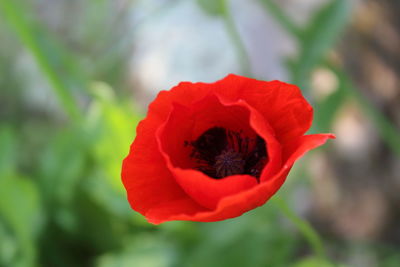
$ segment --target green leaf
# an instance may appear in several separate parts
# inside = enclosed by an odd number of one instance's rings
[[[117,101],[111,87],[104,83],[96,82],[91,85],[91,92],[94,97],[94,100],[91,105],[87,117],[86,130],[92,141],[92,147],[91,151],[96,161],[106,173],[108,181],[112,188],[119,192],[123,191],[120,175],[122,161],[128,154],[130,145],[134,139],[136,126],[141,118],[132,108],[131,102]]]
[[[334,264],[324,260],[314,257],[308,257],[303,259],[302,259],[293,265],[291,266],[294,267],[345,267],[344,265],[340,265]]]
[[[134,266],[159,267],[177,266],[173,264],[175,257],[175,252],[171,243],[153,235],[143,234],[135,235],[135,239],[129,240],[122,250],[108,253],[101,256],[96,260],[95,266],[100,267]]]
[[[351,1],[345,0],[332,0],[318,11],[310,21],[306,29],[300,39],[300,52],[293,71],[293,77],[294,83],[304,90],[308,87],[307,81],[311,72],[317,65],[321,63],[327,53],[335,44],[340,34],[346,25],[350,16],[351,6]]]
[[[69,129],[58,133],[54,138],[49,138],[48,145],[41,155],[39,173],[39,179],[44,195],[51,204],[66,204],[70,202],[74,195],[76,185],[82,177],[85,161],[86,154],[84,140],[82,131],[75,129]]]
[[[15,137],[16,133],[9,127],[5,126],[0,128],[0,174],[7,175],[15,172],[16,168],[17,154],[17,141]]]
[[[10,229],[7,228],[4,223],[4,217],[3,219],[0,213],[0,241],[1,239],[0,246],[0,266],[12,266],[12,265],[16,258],[18,253],[18,244],[16,238],[12,233]]]
[[[13,262],[12,266],[33,266],[36,261],[36,249],[35,242],[43,224],[43,217],[38,193],[36,188],[32,182],[26,178],[9,175],[5,176],[0,173],[0,194],[2,199],[0,202],[0,225],[2,233],[7,232],[7,243],[2,245],[2,250],[9,250],[10,256],[5,260]]]
[[[7,23],[12,26],[16,34],[27,49],[31,52],[42,72],[48,80],[55,92],[68,115],[73,119],[78,120],[82,117],[72,92],[77,88],[81,89],[86,87],[86,81],[81,71],[76,64],[77,60],[72,60],[73,57],[44,29],[32,15],[31,9],[29,10],[30,6],[17,0],[12,1],[8,0],[0,0],[0,12],[4,14],[4,18]]]
[[[63,129],[53,136],[49,136],[47,145],[43,150],[40,155],[37,178],[38,183],[41,193],[46,205],[47,212],[51,215],[53,220],[65,231],[70,233],[76,230],[79,218],[74,212],[73,208],[74,204],[74,200],[79,193],[78,188],[81,181],[86,178],[87,155],[84,137],[82,130],[74,128]]]
[[[190,251],[185,253],[186,261],[181,266],[199,267],[206,266],[230,266],[234,267],[247,266],[257,267],[270,266],[287,266],[289,260],[293,255],[296,242],[296,236],[282,225],[279,221],[278,214],[272,205],[268,205],[268,207],[258,209],[234,219],[201,225],[201,231],[199,240],[193,243]]]

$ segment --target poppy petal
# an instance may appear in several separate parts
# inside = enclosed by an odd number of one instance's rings
[[[329,138],[335,138],[335,136],[331,134],[314,134],[300,137],[289,144],[285,147],[284,155],[287,157],[285,163],[280,171],[270,180],[248,190],[232,196],[229,196],[221,200],[217,208],[213,211],[205,211],[190,215],[182,213],[160,219],[152,216],[157,213],[157,210],[153,210],[152,213],[147,214],[147,219],[154,224],[158,224],[166,221],[177,220],[187,220],[209,222],[222,220],[232,218],[240,215],[256,207],[264,204],[280,187],[284,182],[288,173],[295,161],[305,154],[306,152],[324,144]]]
[[[189,107],[185,107],[180,105],[174,105],[174,108],[165,124],[161,126],[157,133],[161,153],[163,154],[170,170],[177,182],[189,196],[201,205],[210,209],[214,209],[222,198],[248,189],[258,184],[257,178],[247,175],[237,175],[231,176],[221,179],[214,179],[194,169],[189,159],[190,149],[184,146],[184,140],[190,140],[197,136],[208,129],[217,126],[221,126],[240,131],[248,132],[247,125],[250,130],[255,132],[265,140],[268,148],[269,162],[262,175],[262,180],[265,180],[272,176],[278,169],[281,163],[281,151],[280,144],[276,141],[273,131],[260,114],[241,100],[235,103],[221,103],[219,99],[213,95],[208,96]]]
[[[216,93],[222,98],[230,101],[234,101],[240,99],[245,99],[245,101],[263,115],[275,131],[278,140],[282,143],[292,140],[299,136],[303,135],[310,127],[312,123],[313,110],[301,93],[301,91],[297,86],[279,81],[272,81],[268,82],[244,77],[232,74],[217,82],[217,88]]]
[[[149,107],[147,117],[137,126],[137,135],[122,166],[122,180],[127,191],[129,201],[133,209],[146,216],[149,222],[156,223],[173,220],[216,221],[234,217],[265,203],[282,185],[294,162],[306,152],[323,144],[334,135],[326,134],[303,136],[311,125],[313,111],[296,86],[277,81],[265,82],[235,75],[230,75],[216,83],[182,83],[168,91],[161,91]],[[217,180],[211,178],[201,172],[194,169],[193,162],[184,148],[184,140],[193,140],[213,122],[222,121],[225,127],[239,129],[245,125],[244,130],[259,135],[265,142],[269,161],[262,171],[257,184],[255,178],[248,175],[233,175]],[[185,113],[198,115],[196,124]],[[175,125],[162,134],[162,129],[172,125],[173,120],[176,120]],[[176,111],[183,112],[181,117]],[[187,123],[176,123],[180,120]]]
[[[122,180],[127,191],[128,200],[133,209],[143,214],[160,204],[171,202],[182,199],[189,199],[186,194],[175,181],[167,167],[162,156],[158,151],[158,146],[155,137],[151,133],[153,128],[155,132],[156,126],[151,119],[147,119],[139,124],[137,131],[137,137],[135,141],[132,145],[128,157],[123,161],[122,174]],[[194,203],[195,210],[202,209],[198,204]]]
[[[197,101],[205,96],[212,88],[210,84],[202,83],[197,83],[183,82],[168,91],[161,91],[153,102],[149,106],[147,117],[138,124],[136,132],[136,137],[130,148],[129,155],[123,160],[121,175],[123,183],[127,191],[128,200],[132,208],[140,213],[145,214],[151,210],[161,205],[165,208],[166,206],[170,205],[169,209],[174,210],[178,213],[187,212],[188,207],[195,212],[205,209],[192,200],[181,188],[177,183],[168,169],[163,158],[158,149],[158,145],[154,134],[161,124],[165,122],[172,108],[172,103],[184,103],[189,104],[193,101]],[[186,205],[180,205],[176,203],[186,202]]]

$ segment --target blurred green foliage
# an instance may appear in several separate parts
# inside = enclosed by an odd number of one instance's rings
[[[118,78],[124,65],[124,53],[118,50],[118,55],[106,53],[116,46],[105,43],[95,52],[86,57],[72,50],[39,20],[33,11],[33,1],[0,0],[0,32],[2,39],[0,46],[0,69],[3,74],[0,78],[0,102],[6,114],[0,114],[0,266],[98,266],[103,267],[126,266],[233,266],[277,266],[314,267],[335,266],[327,260],[313,254],[307,245],[307,240],[317,253],[322,249],[319,238],[308,224],[282,205],[267,205],[233,220],[213,223],[172,222],[157,226],[150,225],[139,215],[130,209],[120,179],[120,165],[134,137],[136,125],[142,116],[123,93],[116,92],[104,82],[92,82],[100,76],[117,88],[122,84]],[[262,4],[300,43],[300,55],[289,63],[294,81],[307,88],[311,72],[318,66],[332,68],[340,79],[338,90],[321,102],[316,102],[316,131],[329,131],[335,111],[354,90],[345,75],[326,61],[326,53],[331,49],[345,25],[350,13],[349,0],[333,0],[316,12],[306,29],[298,29],[273,1],[259,0]],[[56,111],[56,119],[40,114],[30,114],[24,100],[24,94],[31,89],[23,80],[15,65],[20,50],[29,51],[43,76],[48,82],[61,107],[61,115]],[[198,0],[199,5],[207,12],[224,20],[242,61],[247,61],[246,53],[229,12],[229,1],[216,1]],[[393,147],[399,151],[395,128],[363,99],[362,104],[372,114],[376,114],[376,122],[383,123],[382,136]],[[99,14],[107,14],[106,1],[92,1],[96,12],[85,19],[94,19],[87,25],[99,25]],[[398,257],[392,252],[386,256],[382,266],[395,266]],[[87,31],[87,39],[103,38],[95,30],[102,26],[96,26],[94,32]],[[290,185],[278,194],[290,195]],[[289,224],[282,213],[283,209],[293,222]],[[100,64],[87,64],[95,59]],[[116,61],[120,67],[114,69]]]
[[[297,40],[300,52],[296,58],[292,58],[288,60],[288,68],[291,72],[292,76],[292,82],[300,87],[305,95],[313,101],[316,117],[316,121],[313,125],[311,132],[326,132],[330,131],[335,114],[343,103],[350,98],[354,99],[360,106],[376,126],[382,138],[393,152],[400,156],[400,131],[356,89],[346,74],[337,66],[329,61],[328,57],[328,53],[336,43],[350,18],[353,1],[343,0],[331,0],[315,12],[304,29],[297,27],[293,21],[285,14],[273,0],[259,0],[271,15],[279,22],[281,26]],[[315,101],[309,91],[310,85],[311,73],[318,67],[327,69],[333,72],[339,80],[338,85],[334,93],[321,101]]]
[[[207,13],[214,16],[219,16],[225,13],[227,9],[227,5],[226,0],[214,0],[216,1],[208,0],[197,0],[197,2],[202,9]]]

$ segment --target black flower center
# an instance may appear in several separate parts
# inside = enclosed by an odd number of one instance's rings
[[[222,151],[218,156],[216,156],[214,165],[216,176],[220,178],[232,175],[244,173],[245,161],[242,154],[230,149]]]
[[[194,141],[185,141],[185,146],[192,146],[190,157],[196,160],[196,169],[215,179],[220,179],[232,175],[248,174],[258,179],[264,167],[268,163],[268,158],[265,141],[261,137],[257,135],[251,138],[244,135],[242,131],[238,132],[233,131],[220,127],[214,127],[207,130]]]

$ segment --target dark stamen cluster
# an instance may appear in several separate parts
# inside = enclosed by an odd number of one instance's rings
[[[195,159],[197,164],[196,168],[211,177],[218,179],[231,175],[246,174],[259,178],[262,170],[268,161],[268,157],[265,142],[262,138],[258,136],[254,138],[245,137],[242,132],[238,132],[227,130],[221,127],[213,127],[206,131],[194,141],[188,142],[184,142],[186,146],[190,145],[192,147],[191,158]]]

